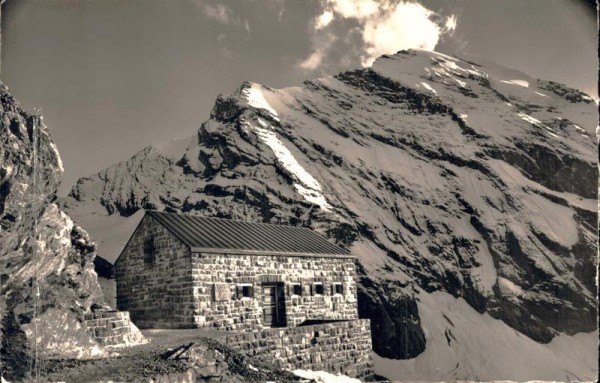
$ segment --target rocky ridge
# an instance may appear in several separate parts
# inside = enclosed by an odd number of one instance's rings
[[[41,117],[28,113],[21,108],[4,85],[0,84],[0,276],[1,368],[2,375],[8,379],[22,379],[26,371],[34,367],[34,351],[39,346],[39,356],[56,353],[84,356],[102,352],[95,341],[85,331],[82,325],[83,314],[93,303],[102,302],[102,292],[97,282],[93,264],[96,248],[86,232],[69,218],[56,204],[56,192],[63,170],[59,154]]]

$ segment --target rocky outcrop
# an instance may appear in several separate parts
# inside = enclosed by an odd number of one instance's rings
[[[168,158],[150,148],[125,161],[79,181],[67,199],[61,202],[70,213],[83,219],[90,209],[113,219],[117,213],[125,218],[140,207],[229,218],[307,226],[319,231],[359,256],[363,269],[360,291],[360,312],[372,320],[374,351],[388,358],[412,358],[427,347],[417,304],[419,294],[442,290],[467,301],[477,312],[490,314],[537,341],[547,342],[560,333],[571,334],[596,329],[595,269],[597,205],[595,183],[597,176],[595,143],[591,136],[597,121],[597,109],[583,94],[496,66],[482,66],[433,52],[411,51],[381,57],[371,68],[346,72],[339,75],[305,82],[302,86],[275,90],[256,84],[245,83],[231,97],[218,97],[209,120],[201,125],[196,140],[176,158]],[[110,261],[117,254],[103,254]]]
[[[5,86],[0,84],[0,269],[1,293],[0,318],[2,334],[2,374],[7,380],[22,379],[25,373],[36,366],[33,350],[40,356],[58,354],[81,356],[102,353],[94,339],[87,334],[83,322],[83,315],[93,303],[102,301],[102,292],[97,282],[93,264],[96,248],[86,232],[69,218],[56,204],[56,192],[63,170],[59,154],[41,117],[26,112],[20,108]]]

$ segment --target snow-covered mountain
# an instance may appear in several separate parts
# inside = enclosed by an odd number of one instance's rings
[[[530,78],[526,74],[492,64],[483,65],[433,52],[410,50],[379,58],[371,68],[350,71],[283,89],[273,89],[254,83],[244,83],[231,97],[218,96],[209,120],[203,123],[194,138],[142,149],[131,158],[78,181],[61,206],[99,242],[99,255],[113,262],[144,208],[312,227],[359,256],[361,267],[360,314],[372,320],[374,350],[383,358],[408,359],[430,354],[429,345],[441,338],[430,325],[448,320],[442,310],[424,310],[434,297],[456,308],[470,308],[464,317],[481,318],[480,326],[496,318],[498,326],[537,345],[578,333],[596,331],[596,283],[597,170],[594,131],[598,121],[597,106],[589,96],[556,83]],[[451,331],[446,352],[462,366],[451,379],[476,379],[486,367],[469,360],[483,339],[472,342],[451,341]],[[554,359],[548,361],[557,372],[579,367],[569,363],[556,367]],[[526,357],[531,349],[516,343],[514,354]],[[558,375],[556,380],[571,376],[593,379],[588,372]],[[509,370],[497,379],[520,379]],[[473,331],[472,337],[484,337],[490,333]],[[586,355],[598,355],[595,345]]]

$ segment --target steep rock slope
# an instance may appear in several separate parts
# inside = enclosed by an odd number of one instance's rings
[[[127,227],[126,219],[139,209],[152,209],[312,227],[357,254],[361,264],[360,313],[372,319],[375,352],[386,358],[412,358],[425,350],[427,335],[422,328],[418,306],[419,295],[441,290],[462,298],[477,311],[501,320],[534,340],[547,343],[557,335],[592,331],[596,328],[595,271],[597,205],[595,144],[591,134],[597,122],[597,109],[592,99],[581,92],[490,64],[484,66],[434,52],[404,51],[378,59],[372,68],[351,71],[278,90],[245,82],[233,96],[217,98],[209,120],[201,125],[195,141],[179,154],[149,146],[128,160],[79,180],[62,204],[78,223],[93,222],[103,229],[91,233],[100,240],[116,235],[111,226],[98,223],[119,220]],[[119,253],[115,247],[105,253],[99,253],[111,262]]]
[[[33,366],[34,348],[40,356],[56,353],[82,355],[101,352],[96,343],[86,332],[81,322],[81,314],[95,302],[102,301],[102,293],[97,283],[93,265],[95,246],[84,230],[73,222],[55,203],[57,187],[63,170],[59,154],[40,117],[28,113],[20,108],[5,86],[0,83],[0,302],[1,346],[2,364],[0,371],[8,380],[19,379]]]

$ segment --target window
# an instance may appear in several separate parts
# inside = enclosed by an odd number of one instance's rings
[[[293,295],[297,296],[301,296],[303,295],[302,286],[300,283],[292,283],[290,287],[290,293],[293,297]]]
[[[144,242],[143,249],[143,254],[144,264],[148,267],[153,267],[155,263],[155,254],[154,237],[149,237],[151,238],[147,238]]]
[[[238,284],[236,287],[237,298],[239,299],[246,298],[253,298],[253,288],[252,284]]]
[[[342,283],[337,282],[332,284],[332,295],[339,294],[339,295],[343,295],[343,287]]]
[[[324,290],[323,283],[321,282],[314,282],[312,286],[312,295],[322,295],[324,294]]]

